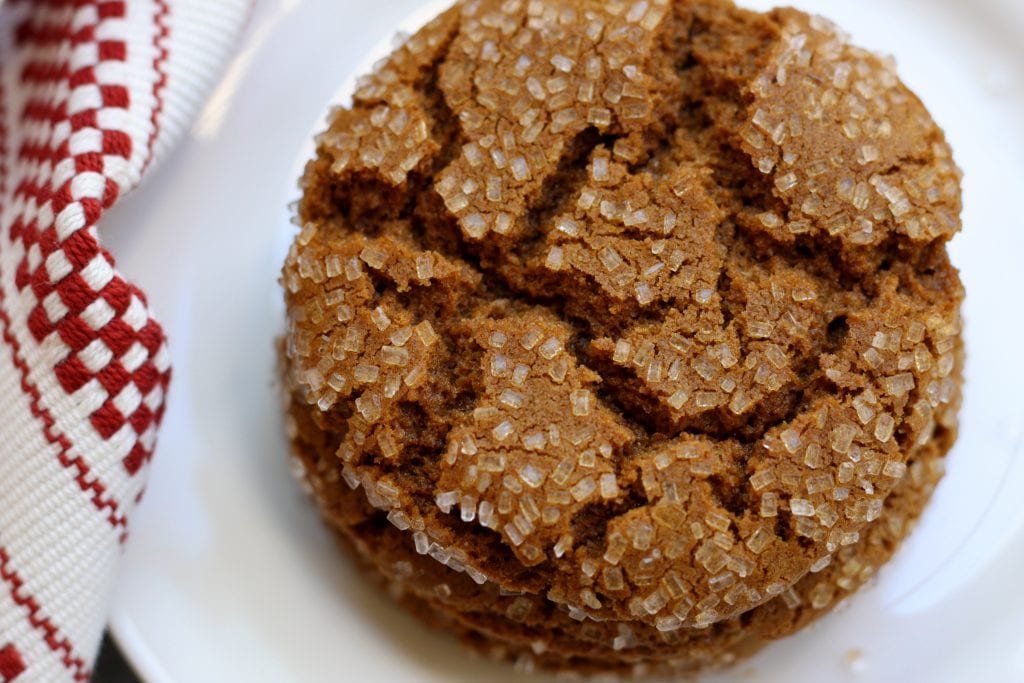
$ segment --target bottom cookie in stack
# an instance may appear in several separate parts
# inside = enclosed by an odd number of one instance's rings
[[[942,430],[912,453],[905,476],[885,502],[883,513],[864,530],[857,542],[839,549],[829,564],[813,571],[766,603],[738,616],[706,627],[662,631],[640,622],[595,621],[577,614],[541,595],[506,591],[493,582],[477,583],[434,543],[416,545],[413,535],[389,522],[386,513],[372,506],[362,490],[345,485],[330,436],[319,429],[309,407],[288,391],[289,433],[293,454],[298,460],[325,519],[367,574],[408,609],[429,624],[456,635],[468,646],[488,657],[512,661],[525,670],[536,668],[560,671],[640,675],[694,672],[726,665],[753,654],[772,641],[793,633],[831,610],[875,576],[876,570],[887,562],[914,525],[944,471],[943,458],[955,439],[955,430]]]

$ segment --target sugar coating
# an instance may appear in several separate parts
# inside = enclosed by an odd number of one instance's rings
[[[501,612],[564,609],[572,639],[590,641],[581,631],[602,623],[660,635],[660,646],[757,609],[825,609],[867,577],[834,574],[885,520],[887,502],[927,454],[933,464],[952,440],[959,403],[960,284],[944,244],[959,227],[959,176],[941,132],[886,61],[852,46],[831,23],[787,9],[760,16],[721,2],[483,1],[458,4],[415,35],[359,83],[352,108],[336,111],[304,176],[300,226],[282,274],[288,307],[287,377],[295,412],[306,411],[316,451],[331,450],[334,488],[363,491],[368,504],[409,537],[414,553],[481,585],[521,595]],[[462,625],[485,632],[486,608],[461,605]],[[619,654],[634,638],[619,631],[602,643]],[[459,595],[450,579],[430,601]],[[324,483],[312,486],[333,521]],[[681,644],[676,659],[701,664]]]

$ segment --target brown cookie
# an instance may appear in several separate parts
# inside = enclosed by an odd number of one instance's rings
[[[951,443],[959,400],[958,351],[962,289],[944,245],[959,226],[959,176],[941,132],[886,62],[849,44],[829,22],[788,9],[758,15],[722,2],[579,2],[483,0],[458,4],[415,35],[361,82],[352,108],[336,111],[304,176],[299,233],[282,274],[289,314],[286,368],[302,438],[315,445],[317,495],[329,518],[360,544],[360,535],[336,513],[346,480],[394,525],[389,534],[483,586],[467,604],[414,592],[477,633],[512,642],[521,625],[507,617],[506,593],[519,593],[545,616],[528,628],[565,631],[549,658],[591,657],[606,662],[680,661],[689,669],[735,648],[718,638],[701,654],[711,626],[740,634],[739,619],[771,606],[844,556],[853,558],[892,508],[913,517],[914,506],[888,504],[911,462],[933,462]],[[608,625],[646,632],[652,643],[635,656],[609,646]],[[811,580],[819,610],[833,601]]]

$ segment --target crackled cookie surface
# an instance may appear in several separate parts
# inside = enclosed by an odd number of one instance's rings
[[[351,108],[335,111],[303,178],[299,232],[283,270],[289,321],[284,365],[295,449],[327,517],[379,572],[474,640],[582,668],[660,662],[679,670],[717,662],[806,622],[864,581],[888,557],[927,498],[955,432],[959,394],[961,285],[944,246],[959,227],[959,175],[941,131],[886,61],[855,47],[829,22],[788,9],[757,15],[723,2],[479,1],[459,3],[415,35],[359,83]],[[365,533],[373,519],[391,522],[387,533]]]

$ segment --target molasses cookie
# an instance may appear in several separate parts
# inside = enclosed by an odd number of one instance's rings
[[[886,61],[851,45],[831,23],[793,10],[754,14],[720,0],[619,2],[480,0],[459,3],[418,32],[359,83],[351,108],[336,110],[303,177],[298,233],[283,270],[289,321],[284,365],[295,447],[326,517],[380,574],[476,642],[535,655],[544,666],[609,669],[635,666],[687,670],[724,661],[802,625],[857,587],[889,556],[928,497],[955,432],[960,382],[960,283],[945,246],[959,227],[959,175],[941,131]]]

